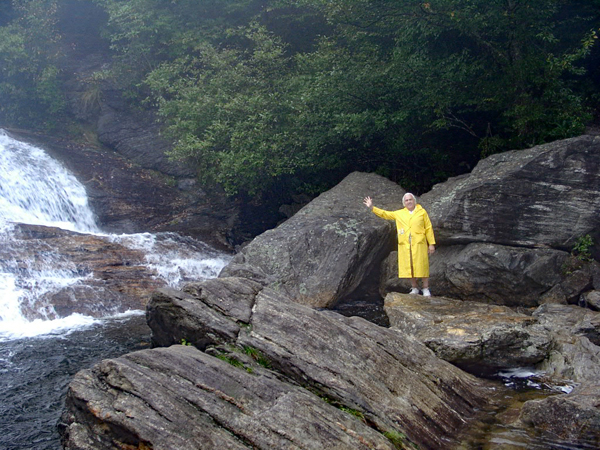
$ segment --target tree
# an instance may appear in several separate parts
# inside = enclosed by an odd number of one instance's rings
[[[420,99],[419,104],[432,115],[429,125],[441,131],[454,128],[477,138],[479,147],[486,153],[512,148],[520,148],[580,133],[591,116],[581,88],[584,58],[588,56],[596,40],[595,28],[599,25],[597,10],[599,2],[548,0],[450,0],[397,2],[362,0],[298,0],[293,3],[320,8],[338,27],[338,44],[357,49],[368,43],[374,43],[379,51],[375,53],[389,62],[394,74],[403,73],[404,77],[394,77],[390,87],[414,85],[412,91]],[[395,98],[403,98],[399,89],[393,89]],[[405,64],[410,65],[406,74]]]
[[[185,158],[195,161],[201,179],[208,183],[218,183],[232,194],[242,191],[254,194],[272,185],[272,180],[293,173],[307,163],[306,156],[285,146],[291,139],[286,122],[291,113],[288,62],[282,42],[257,24],[231,32],[245,39],[244,49],[232,48],[218,48],[207,43],[198,46],[193,54],[163,64],[147,77],[146,82],[154,94],[161,114],[169,125],[168,131],[176,140],[172,155],[177,158]]]
[[[59,77],[60,73],[59,65],[60,53],[58,45],[59,37],[56,27],[57,2],[52,0],[13,0],[12,7],[13,20],[0,27],[0,59],[3,63],[0,69],[0,118],[4,123],[23,126],[39,126],[41,122],[47,126],[52,126],[57,115],[62,112],[65,104]]]
[[[277,37],[261,32],[262,45],[254,37],[248,41],[227,39],[227,44],[200,50],[205,56],[166,64],[148,77],[148,84],[158,96],[160,110],[177,142],[174,156],[194,158],[204,179],[222,183],[229,192],[264,192],[281,182],[282,178],[296,180],[295,187],[321,179],[326,173],[333,184],[351,170],[375,170],[416,191],[425,191],[434,183],[471,168],[481,156],[508,149],[521,148],[578,134],[592,117],[581,84],[585,72],[582,63],[594,47],[598,17],[588,3],[553,0],[520,1],[456,0],[390,2],[382,0],[289,0],[277,4],[302,8],[300,16],[325,17],[331,28],[310,51],[290,52]],[[258,63],[253,52],[268,41],[279,50]]]

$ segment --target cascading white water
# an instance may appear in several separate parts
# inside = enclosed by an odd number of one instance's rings
[[[59,163],[51,158],[41,149],[14,139],[0,129],[0,244],[3,256],[0,260],[0,341],[76,329],[97,322],[94,318],[78,314],[58,319],[50,303],[40,307],[36,302],[42,295],[82,283],[92,275],[81,275],[73,263],[57,250],[44,244],[44,248],[30,261],[10,250],[19,244],[14,237],[14,224],[19,223],[55,227],[77,232],[95,235],[145,253],[147,266],[168,284],[174,287],[185,281],[215,277],[228,260],[228,256],[217,252],[200,242],[169,233],[156,235],[145,233],[130,235],[110,235],[102,234],[95,222],[93,213],[90,208],[84,186]],[[36,305],[36,315],[43,317],[29,321],[23,314],[23,308]]]
[[[80,232],[99,232],[89,205],[85,189],[70,172],[46,154],[43,150],[28,144],[15,140],[0,129],[0,223],[12,222],[52,226]]]

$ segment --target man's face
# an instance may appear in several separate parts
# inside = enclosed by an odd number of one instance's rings
[[[412,196],[408,196],[404,198],[405,207],[410,211],[412,211],[415,207],[416,205],[415,200]]]

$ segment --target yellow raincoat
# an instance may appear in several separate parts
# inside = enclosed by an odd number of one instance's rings
[[[429,277],[428,245],[435,245],[435,240],[431,222],[427,213],[418,203],[412,213],[406,208],[394,211],[386,211],[373,206],[372,212],[376,215],[387,220],[395,220],[397,229],[398,241],[398,258],[399,278],[424,278]],[[411,253],[412,257],[412,273],[411,270]]]

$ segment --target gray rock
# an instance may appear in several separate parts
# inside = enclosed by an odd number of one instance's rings
[[[353,173],[346,177],[340,184],[318,197],[277,228],[263,233],[242,249],[221,273],[222,277],[238,276],[249,277],[291,297],[297,302],[317,307],[327,307],[354,290],[374,266],[379,264],[384,255],[390,251],[395,234],[393,224],[374,216],[361,202],[366,195],[373,195],[376,204],[385,208],[396,209],[401,207],[401,199],[404,192],[399,186],[384,178],[373,174]]]
[[[573,305],[546,304],[539,307],[533,314],[541,325],[552,332],[553,340],[553,346],[549,357],[537,367],[546,373],[546,376],[559,380],[565,379],[580,383],[596,383],[600,378],[600,320],[600,313]]]
[[[552,342],[550,333],[542,327],[537,326],[537,318],[514,312],[509,307],[435,297],[427,297],[405,294],[391,293],[386,297],[384,306],[392,327],[410,334],[435,352],[438,357],[464,368],[479,373],[496,372],[501,369],[529,366],[542,361],[549,353]]]
[[[534,147],[527,150],[512,151],[490,156],[479,163],[470,174],[451,179],[435,187],[420,198],[431,218],[438,242],[445,245],[475,242],[486,242],[512,246],[532,246],[545,245],[555,248],[569,250],[580,236],[590,233],[594,236],[598,236],[600,228],[600,136],[585,135]]]
[[[147,305],[147,314],[148,324],[153,330],[152,340],[154,345],[167,346],[180,343],[184,340],[203,350],[209,345],[231,342],[236,339],[241,326],[250,324],[251,312],[255,297],[262,287],[253,281],[242,278],[226,278],[217,280],[208,280],[203,283],[197,283],[186,286],[183,291],[166,288],[155,291]]]
[[[567,395],[557,395],[541,400],[533,400],[525,403],[521,411],[520,420],[527,425],[534,427],[537,432],[544,432],[570,443],[577,443],[581,445],[573,448],[600,448],[600,442],[600,400],[600,386],[596,384],[577,388],[571,393]]]
[[[541,296],[563,281],[563,264],[569,255],[563,251],[541,248],[523,248],[481,243],[474,243],[465,246],[459,245],[438,248],[430,259],[430,281],[432,292],[436,295],[467,300],[511,306],[537,306]],[[397,279],[397,259],[395,251],[386,259],[382,273],[381,293],[384,297],[388,292],[405,290],[410,286],[409,281]],[[582,290],[585,284],[577,286]],[[570,296],[576,291],[571,289]]]
[[[222,347],[251,349],[271,369],[270,376],[303,388],[297,395],[313,393],[342,409],[353,413],[379,433],[386,433],[390,436],[405,436],[405,446],[412,442],[424,449],[444,448],[457,437],[457,433],[486,401],[489,393],[484,382],[439,359],[422,344],[400,331],[380,327],[359,318],[347,318],[331,311],[320,311],[296,303],[281,293],[269,288],[261,289],[254,281],[231,278],[220,278],[186,287],[187,294],[163,289],[154,296],[148,307],[148,323],[152,329],[154,342],[162,345],[185,340],[218,355]],[[95,433],[88,416],[95,415],[106,432],[140,436],[138,426],[131,423],[104,424],[105,418],[114,418],[128,409],[116,403],[106,403],[97,415],[98,405],[83,399],[88,395],[107,395],[96,391],[104,389],[106,379],[120,379],[121,365],[108,367],[103,363],[83,377],[85,386],[79,393],[70,393],[69,411],[64,430],[65,441],[74,448],[72,433],[81,429],[85,440]],[[157,417],[154,396],[146,392],[147,386],[161,385],[156,377],[164,377],[176,384],[181,372],[202,379],[203,367],[173,360],[158,369],[149,364],[145,378],[123,382],[131,393],[143,389],[138,395],[143,399],[150,395],[147,407],[140,402],[136,416],[149,418],[144,427],[158,429],[190,426],[174,422],[182,419]],[[238,399],[239,395],[221,388],[241,368],[224,365],[214,382],[204,384],[225,393],[227,397]],[[274,443],[247,438],[255,433],[246,427],[258,427],[255,422],[247,421],[232,433],[249,441],[257,448],[279,448]],[[318,407],[311,426],[318,429],[338,426],[339,418]],[[160,388],[160,401],[167,405],[178,404],[179,393]],[[207,415],[221,425],[224,419],[215,412],[201,409],[193,416],[203,424]],[[338,443],[320,448],[362,448],[337,436],[331,437]],[[343,429],[350,429],[371,443],[378,441],[344,422]],[[292,436],[293,432],[282,417],[280,436]],[[159,437],[146,438],[147,445],[158,449]],[[265,423],[277,423],[280,417],[273,412]],[[233,356],[247,368],[254,368],[242,357]],[[313,448],[311,438],[297,448]],[[157,357],[149,352],[144,358],[153,361]],[[259,378],[251,385],[263,383]],[[72,391],[78,391],[77,381]],[[237,298],[242,305],[234,305]],[[268,383],[263,388],[271,389]]]
[[[589,270],[589,266],[586,266],[581,269],[565,275],[563,279],[540,297],[539,304],[549,303],[570,304],[578,304],[582,299],[582,294],[592,288],[592,276]]]
[[[218,449],[370,449],[391,450],[395,448],[391,441],[357,417],[332,405],[303,388],[280,380],[276,374],[257,366],[249,370],[238,368],[189,346],[174,346],[137,352],[112,360],[105,360],[91,369],[79,372],[71,383],[66,400],[68,411],[63,415],[60,427],[63,437],[63,445],[66,450],[96,450],[120,448],[146,448],[175,450]]]
[[[239,343],[257,348],[272,361],[274,367],[302,384],[318,388],[328,396],[351,408],[362,411],[369,422],[374,423],[378,429],[398,431],[406,435],[421,448],[440,448],[448,444],[443,441],[456,437],[456,429],[462,427],[464,418],[473,414],[472,405],[481,404],[484,391],[481,382],[437,358],[424,346],[401,332],[380,327],[357,317],[348,318],[329,311],[323,312],[312,310],[303,306],[284,302],[276,292],[266,289],[258,296],[250,329],[240,334]]]
[[[583,296],[583,300],[585,305],[590,308],[596,311],[600,311],[600,291],[596,290],[586,292]]]

